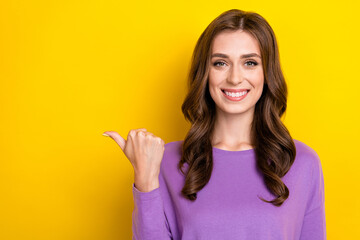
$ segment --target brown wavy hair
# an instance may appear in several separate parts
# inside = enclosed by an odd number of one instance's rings
[[[185,176],[185,183],[181,194],[193,202],[197,198],[196,194],[209,182],[213,167],[211,136],[214,128],[215,116],[215,104],[209,93],[208,84],[210,57],[212,49],[212,43],[215,36],[224,30],[243,30],[255,37],[259,43],[264,71],[264,85],[262,94],[255,106],[254,116],[251,127],[251,141],[255,151],[257,166],[262,173],[265,185],[276,197],[269,201],[259,197],[263,201],[279,206],[289,197],[289,190],[281,179],[289,170],[295,160],[296,148],[290,133],[280,119],[287,107],[287,86],[281,68],[277,43],[274,32],[266,20],[257,13],[244,11],[236,9],[231,9],[221,14],[208,25],[197,41],[192,57],[188,80],[188,92],[182,105],[182,111],[185,118],[192,124],[182,144],[182,157],[177,166]],[[186,174],[182,168],[185,163],[189,164]]]

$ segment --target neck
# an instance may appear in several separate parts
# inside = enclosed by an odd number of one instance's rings
[[[226,113],[220,110],[221,109],[216,109],[215,123],[213,133],[211,139],[212,146],[218,148],[226,150],[237,151],[252,149],[253,145],[251,141],[251,125],[253,120],[254,112],[254,108],[253,108],[241,114],[232,114]]]

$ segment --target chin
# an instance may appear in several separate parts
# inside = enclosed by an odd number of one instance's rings
[[[227,107],[222,107],[221,106],[220,111],[227,114],[243,114],[247,112],[253,108],[243,107],[236,106],[232,107],[226,106]]]

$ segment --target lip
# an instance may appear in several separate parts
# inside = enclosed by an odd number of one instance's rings
[[[238,101],[236,102],[243,100],[248,94],[250,90],[246,89],[221,89],[224,96],[228,99],[232,101]],[[247,91],[247,93],[239,97],[235,97],[229,96],[225,94],[224,90],[228,91],[229,92],[238,92]],[[230,91],[231,90],[233,91]]]
[[[236,93],[237,92],[250,91],[250,89],[221,89],[222,91],[226,90],[224,91],[231,92],[235,92]]]

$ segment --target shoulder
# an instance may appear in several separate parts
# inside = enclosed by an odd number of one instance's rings
[[[313,148],[301,141],[296,139],[293,139],[296,149],[296,155],[294,164],[301,168],[305,168],[312,171],[315,169],[321,169],[321,162],[320,158],[318,154]]]
[[[165,144],[165,152],[178,152],[179,150],[181,151],[183,140],[180,140],[176,141],[172,141]]]
[[[309,161],[315,161],[319,159],[319,155],[318,154],[313,148],[301,141],[296,139],[293,139],[296,149],[296,156],[303,159],[309,159]]]
[[[166,143],[165,146],[163,157],[161,164],[160,173],[162,177],[164,180],[173,183],[170,185],[174,186],[178,184],[177,182],[181,182],[182,180],[182,176],[178,168],[178,164],[181,159],[182,153],[182,140],[178,141],[174,141]]]
[[[308,213],[320,206],[324,206],[324,179],[322,167],[320,159],[318,153],[314,149],[302,142],[298,140],[293,139],[296,146],[296,156],[295,160],[294,165],[296,165],[298,170],[301,171],[301,175],[296,176],[300,176],[303,181],[307,183],[306,186],[308,197],[306,212]]]
[[[174,158],[178,159],[182,154],[182,146],[183,140],[180,140],[176,141],[172,141],[165,144],[164,157],[165,158]]]
[[[295,189],[302,189],[298,191],[304,191],[309,192],[311,188],[312,189],[318,188],[323,180],[323,176],[321,162],[318,153],[314,149],[314,148],[303,142],[297,139],[293,139],[296,149],[296,154],[295,159],[292,165],[288,171],[283,178],[285,184],[289,184],[288,186]],[[313,193],[308,193],[309,196]]]
[[[182,144],[183,140],[179,140],[177,141],[173,141],[166,143],[164,147],[165,147],[164,152],[162,163],[163,165],[167,165],[167,167],[170,163],[172,165],[176,163],[180,160],[182,153]]]

